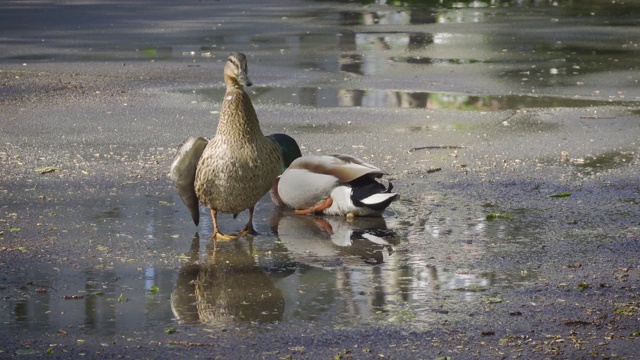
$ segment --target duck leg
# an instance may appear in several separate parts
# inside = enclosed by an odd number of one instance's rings
[[[330,197],[325,200],[325,201],[310,208],[306,209],[296,209],[295,212],[297,214],[307,214],[320,213],[332,205],[333,201],[331,197]]]
[[[236,237],[237,236],[224,234],[220,232],[217,223],[217,211],[212,209],[211,208],[211,213],[213,224],[214,229],[213,233],[210,239],[214,241],[218,240],[223,241],[227,241],[236,238]]]
[[[249,210],[250,216],[248,222],[243,230],[239,232],[240,237],[241,236],[250,235],[256,235],[258,234],[253,227],[253,218],[254,208],[253,206],[249,208]]]
[[[334,234],[332,227],[328,222],[323,219],[319,217],[314,217],[316,218],[312,218],[312,220],[317,227],[321,230],[330,235]]]

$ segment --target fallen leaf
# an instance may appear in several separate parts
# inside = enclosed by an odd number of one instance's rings
[[[581,320],[566,320],[562,323],[565,325],[591,325],[592,323],[592,322]]]
[[[576,287],[579,291],[583,291],[587,289],[589,287],[588,283],[584,282],[579,283]]]
[[[53,166],[46,166],[44,167],[36,168],[35,171],[41,174],[44,174],[52,172],[58,171],[58,168]]]
[[[514,217],[510,214],[506,213],[491,213],[487,215],[486,218],[488,221],[492,221],[498,219],[506,219],[508,220],[513,218]]]

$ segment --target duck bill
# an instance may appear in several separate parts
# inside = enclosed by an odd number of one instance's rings
[[[238,77],[238,81],[241,85],[246,86],[248,87],[253,85],[248,76],[246,73],[239,73],[237,79]]]

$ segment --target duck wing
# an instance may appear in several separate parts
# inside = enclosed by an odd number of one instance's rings
[[[291,169],[299,169],[308,171],[309,173],[326,175],[334,177],[339,183],[348,183],[361,177],[367,175],[377,178],[385,174],[382,170],[375,166],[367,163],[360,159],[349,155],[341,154],[333,155],[310,155],[301,157],[293,161],[290,166]]]
[[[195,180],[197,164],[209,140],[202,137],[188,137],[178,148],[176,157],[173,162],[170,169],[170,177],[173,181],[183,202],[188,209],[195,224],[198,225],[200,216],[199,209],[199,202],[195,190]]]
[[[353,182],[358,183],[362,181],[372,182],[379,186],[375,179],[382,176],[384,172],[378,168],[359,159],[348,155],[307,155],[295,159],[279,178],[274,186],[278,192],[272,191],[272,198],[277,205],[285,204],[290,207],[298,210],[310,208],[328,199],[336,188],[345,186],[349,193]]]

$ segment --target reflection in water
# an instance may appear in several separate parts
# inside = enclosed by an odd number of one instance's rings
[[[484,215],[495,210],[486,208],[480,204],[449,196],[434,194],[421,196],[414,200],[402,199],[395,204],[398,218],[409,219],[405,224],[395,225],[406,232],[406,238],[412,252],[404,256],[405,271],[410,275],[405,278],[409,301],[420,309],[422,300],[429,304],[429,297],[443,295],[448,290],[454,290],[458,292],[460,299],[468,301],[477,299],[481,293],[497,286],[512,286],[517,283],[531,281],[536,278],[536,272],[524,265],[525,272],[514,270],[500,270],[497,263],[495,268],[477,269],[472,265],[480,259],[499,259],[512,251],[519,255],[522,250],[531,256],[542,256],[535,244],[540,227],[536,224],[525,224],[503,221],[488,222]],[[513,210],[513,215],[517,217],[519,213]]]
[[[616,2],[556,2],[555,7],[544,1],[501,1],[493,2],[462,1],[456,2],[426,1],[428,2],[392,4],[381,3],[378,10],[346,11],[324,15],[339,25],[337,32],[315,34],[291,34],[285,38],[260,35],[243,39],[242,45],[257,43],[291,52],[294,63],[283,65],[346,74],[347,78],[365,78],[373,83],[370,88],[360,89],[338,84],[330,88],[324,83],[292,88],[252,88],[252,100],[260,102],[325,107],[349,106],[481,110],[564,107],[585,107],[629,104],[637,99],[624,94],[623,89],[636,86],[638,80],[632,72],[638,69],[637,60],[640,40],[634,32],[623,36],[620,26],[637,25],[640,20],[628,17],[639,5]],[[442,78],[448,70],[455,75],[453,79],[464,88],[473,88],[473,84],[466,84],[466,73],[477,75],[482,84],[477,94],[442,92]],[[436,91],[410,91],[388,88],[382,79],[396,81],[393,86],[401,87],[408,82],[416,86],[424,86]],[[212,49],[194,44],[192,52],[181,49],[180,53],[209,55]],[[611,72],[619,72],[627,81],[613,83]],[[549,24],[556,28],[553,32],[529,31]],[[213,90],[216,100],[224,94],[221,90]],[[513,30],[520,25],[525,26],[515,37]],[[222,44],[231,38],[214,38]],[[447,23],[463,23],[459,28]],[[475,32],[475,24],[482,26]]]
[[[59,330],[108,335],[159,325],[170,326],[174,322],[226,327],[238,323],[266,323],[302,320],[339,326],[381,321],[404,322],[410,319],[412,325],[421,326],[452,315],[448,299],[455,298],[471,305],[491,290],[536,278],[534,269],[529,269],[525,277],[518,270],[476,269],[472,265],[477,257],[504,258],[517,243],[519,252],[525,247],[531,256],[543,256],[529,248],[539,226],[501,221],[488,223],[482,215],[487,210],[476,204],[456,199],[421,197],[414,200],[402,199],[389,210],[390,218],[359,218],[349,221],[344,217],[299,216],[289,212],[278,212],[271,207],[258,208],[257,218],[268,218],[273,235],[261,235],[248,242],[244,239],[216,244],[194,237],[180,271],[172,270],[179,257],[174,250],[164,264],[155,251],[179,248],[185,244],[169,236],[173,231],[168,223],[185,224],[183,214],[175,213],[172,206],[159,207],[148,197],[149,204],[140,204],[153,211],[138,211],[122,205],[123,215],[140,222],[150,216],[141,234],[135,235],[156,255],[147,268],[120,262],[117,269],[88,269],[78,272],[77,268],[61,266],[61,270],[42,273],[24,273],[15,287],[0,288],[10,311],[0,313],[0,319],[7,327],[29,331],[55,332]],[[98,224],[102,234],[122,232],[119,219],[108,217]]]
[[[536,93],[535,87],[578,88],[585,84],[585,77],[619,71],[624,72],[637,69],[636,59],[640,50],[638,36],[632,32],[619,32],[620,27],[630,28],[640,24],[637,14],[640,6],[634,2],[517,1],[458,1],[454,2],[428,1],[387,4],[383,1],[378,11],[366,9],[361,12],[341,12],[339,22],[344,28],[338,38],[338,59],[340,71],[357,75],[374,76],[387,76],[392,73],[398,73],[403,63],[407,64],[406,72],[428,73],[431,65],[450,66],[477,63],[487,64],[477,68],[481,74],[497,72],[493,75],[508,86],[524,86],[519,92]],[[467,31],[477,23],[494,27],[490,36]],[[556,29],[550,37],[547,32],[527,31],[528,28],[537,29],[548,24]],[[462,24],[460,33],[446,24]],[[513,27],[524,27],[515,37]],[[436,27],[429,25],[437,23],[445,26]],[[577,30],[577,24],[584,27]],[[435,31],[445,29],[451,32]],[[615,93],[606,95],[617,97]]]
[[[395,53],[404,51],[405,49],[409,51],[417,51],[426,49],[433,41],[433,34],[419,32],[415,33],[381,32],[356,32],[344,30],[338,34],[338,42],[337,46],[340,51],[338,59],[339,66],[339,70],[343,72],[359,75],[374,75],[384,73],[393,63],[386,58],[380,56],[380,53],[391,52]]]
[[[365,264],[380,265],[392,252],[392,246],[399,241],[394,232],[387,229],[383,218],[360,218],[348,222],[345,217],[327,217],[301,216],[290,213],[277,212],[269,222],[279,240],[267,249],[253,249],[251,241],[248,247],[242,246],[242,241],[220,242],[209,245],[206,258],[201,264],[199,249],[200,243],[198,234],[194,237],[188,260],[179,273],[171,299],[172,310],[179,322],[190,324],[227,325],[232,322],[270,322],[297,319],[314,319],[321,315],[338,316],[344,312],[352,315],[357,313],[370,314],[376,309],[385,306],[385,293],[388,289],[381,270]],[[370,288],[370,278],[376,286]]]
[[[272,229],[297,265],[295,274],[287,277],[279,277],[274,280],[275,285],[282,290],[287,304],[283,320],[328,321],[335,326],[353,324],[359,324],[363,321],[370,321],[379,311],[386,311],[389,302],[400,289],[393,277],[397,274],[391,273],[380,266],[391,260],[393,252],[392,247],[400,241],[395,232],[388,229],[384,218],[359,218],[349,221],[344,217],[329,217],[301,216],[290,213],[276,213],[270,220]]]
[[[393,90],[368,90],[341,88],[322,88],[318,87],[298,88],[252,87],[251,92],[254,103],[282,104],[293,104],[317,107],[354,107],[399,108],[447,109],[456,110],[515,110],[525,108],[584,107],[620,105],[629,105],[631,102],[615,101],[599,101],[591,99],[584,99],[550,96],[520,95],[475,95],[451,93],[399,91]],[[194,93],[208,100],[220,98],[224,95],[224,90],[216,88],[192,90],[179,90],[180,93],[190,94]]]
[[[252,254],[251,243],[246,249],[238,239],[228,242],[214,242],[209,245],[206,258],[201,265],[199,259],[200,238],[197,233],[193,240],[188,262],[180,270],[174,291],[171,296],[171,304],[174,314],[179,321],[185,323],[203,323],[213,325],[225,325],[234,321],[249,322],[273,322],[281,319],[285,304],[281,291],[275,287],[269,278],[256,263]]]
[[[392,253],[392,246],[397,244],[399,240],[393,231],[387,229],[385,221],[382,217],[359,217],[349,221],[346,217],[330,216],[296,216],[289,213],[276,212],[270,221],[272,230],[287,249],[290,256],[296,259],[296,261],[310,265],[331,266],[340,266],[350,257],[357,257],[371,264],[382,264],[386,255]]]

